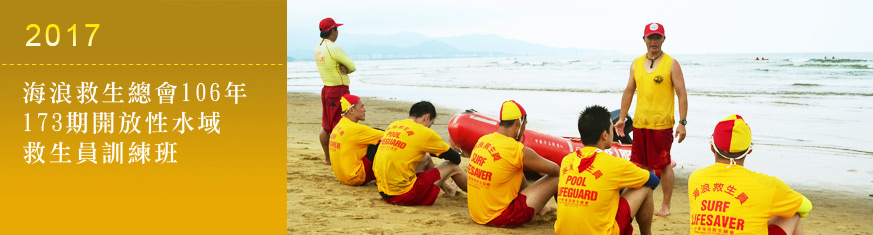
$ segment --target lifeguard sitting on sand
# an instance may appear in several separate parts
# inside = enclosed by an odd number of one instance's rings
[[[358,96],[347,94],[342,96],[340,101],[343,114],[341,119],[331,132],[329,142],[329,152],[332,170],[337,179],[340,183],[348,185],[362,185],[376,179],[372,170],[372,163],[376,152],[377,144],[385,132],[356,122],[360,121],[364,121],[366,117],[366,110],[363,103]]]
[[[473,148],[467,173],[468,191],[468,206],[471,217],[476,223],[502,227],[512,227],[519,226],[531,220],[534,214],[548,211],[552,208],[545,208],[546,203],[557,192],[559,168],[557,164],[542,157],[533,150],[519,142],[526,127],[527,114],[520,104],[512,100],[503,103],[500,112],[500,121],[498,131],[481,137]],[[539,180],[529,185],[524,176],[523,172],[525,168],[545,174]]]
[[[431,205],[435,202],[441,187],[448,195],[455,195],[457,188],[444,182],[451,177],[457,186],[466,192],[467,180],[466,175],[458,165],[461,159],[458,152],[450,148],[436,132],[430,128],[433,124],[437,114],[434,106],[430,102],[422,101],[413,105],[410,110],[408,119],[400,120],[391,123],[383,136],[376,154],[373,168],[377,181],[379,193],[386,202],[403,205]],[[448,160],[435,166],[428,154]]]
[[[556,234],[632,234],[633,230],[631,222],[636,219],[642,235],[651,234],[651,227],[654,208],[652,196],[652,192],[660,182],[655,174],[637,166],[633,163],[601,151],[611,147],[615,129],[609,112],[603,106],[589,106],[581,114],[577,123],[583,145],[587,146],[563,157],[561,164],[558,195],[557,193],[558,207],[557,221],[554,226]],[[619,193],[622,188],[626,188],[623,193]]]
[[[812,210],[812,203],[804,196],[788,187],[784,182],[774,177],[750,171],[744,167],[744,159],[752,150],[751,131],[744,119],[738,115],[731,115],[717,124],[712,135],[711,148],[716,163],[708,167],[696,170],[689,176],[688,187],[690,210],[690,234],[765,234],[802,234],[800,218],[805,217]]]

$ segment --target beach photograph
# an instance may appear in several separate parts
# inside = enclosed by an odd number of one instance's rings
[[[767,232],[766,220],[753,229],[749,211],[756,210],[770,216],[794,218],[799,226],[781,227],[788,234],[873,234],[873,145],[867,135],[873,131],[866,118],[873,116],[873,45],[865,41],[873,36],[864,23],[873,20],[863,9],[873,9],[871,3],[860,1],[833,3],[744,1],[728,4],[685,1],[662,3],[635,1],[626,3],[545,1],[533,3],[486,1],[467,2],[341,1],[336,2],[288,2],[287,129],[287,202],[288,234],[552,234],[568,220],[587,220],[594,215],[560,213],[578,205],[562,200],[568,181],[560,181],[553,193],[528,221],[518,226],[502,227],[480,223],[470,201],[479,200],[484,179],[479,171],[488,167],[472,154],[481,151],[476,141],[484,134],[514,129],[512,138],[563,170],[563,156],[592,147],[580,143],[579,116],[589,106],[599,105],[612,112],[612,125],[626,113],[628,137],[605,152],[633,163],[646,145],[668,146],[666,164],[636,163],[641,167],[659,169],[643,179],[659,179],[659,183],[643,180],[627,190],[649,188],[650,204],[632,205],[631,213],[649,207],[649,213],[632,214],[632,234],[647,234],[638,223],[649,219],[651,234],[742,234]],[[417,121],[409,112],[420,100],[432,103],[436,111],[421,124],[442,138],[441,150],[427,154],[436,167],[452,166],[472,181],[437,180],[438,195],[431,205],[402,205],[395,200],[405,194],[391,193],[382,168],[387,144],[399,147],[390,134],[398,121]],[[325,121],[327,115],[386,132],[385,137],[372,140],[376,160],[363,159],[375,170],[375,179],[354,187],[340,182],[335,159],[324,156],[335,137],[331,134],[338,121]],[[753,201],[769,194],[747,191],[752,197],[739,196],[708,198],[709,181],[738,185],[739,172],[705,179],[704,173],[717,170],[732,172],[737,169],[780,182],[763,188],[790,187],[787,194],[775,194],[765,203]],[[558,175],[532,171],[525,162],[526,185]],[[672,136],[666,141],[637,138],[650,129]],[[584,203],[586,209],[597,209],[595,197]],[[776,202],[784,202],[787,213],[777,214]],[[672,197],[665,201],[665,186],[672,188]],[[453,163],[453,151],[460,155],[460,164]],[[322,103],[333,94],[335,105]],[[577,229],[564,234],[588,234]],[[366,119],[351,117],[365,111]],[[715,209],[705,203],[719,201]],[[611,198],[601,190],[602,200]]]

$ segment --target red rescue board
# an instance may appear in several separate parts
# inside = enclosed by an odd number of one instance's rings
[[[466,112],[457,114],[451,119],[448,125],[448,130],[452,144],[459,147],[466,153],[470,153],[480,137],[497,131],[499,122],[495,119],[476,112]],[[575,137],[557,137],[527,129],[524,133],[521,142],[527,147],[531,148],[541,156],[560,165],[563,157],[575,151],[584,147],[580,139]],[[613,142],[611,149],[603,150],[611,155],[629,160],[631,155],[632,144],[622,144]]]

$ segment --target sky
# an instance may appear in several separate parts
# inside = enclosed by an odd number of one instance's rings
[[[794,53],[817,52],[873,52],[873,1],[866,0],[844,1],[837,0],[827,1],[785,0],[731,1],[559,1],[545,0],[529,1],[454,0],[426,1],[403,0],[343,1],[306,1],[290,0],[288,4],[288,30],[312,30],[315,37],[319,20],[330,16],[342,25],[339,32],[354,34],[391,34],[401,32],[415,32],[431,37],[441,37],[474,34],[495,34],[508,38],[559,48],[571,47],[585,49],[619,50],[628,53],[640,53],[646,50],[642,37],[646,23],[655,22],[663,24],[667,38],[663,46],[664,51],[670,53]]]

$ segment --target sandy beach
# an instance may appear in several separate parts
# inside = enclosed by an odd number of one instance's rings
[[[518,228],[505,229],[479,225],[472,221],[467,210],[467,198],[463,193],[453,197],[441,194],[433,206],[410,207],[391,205],[381,200],[374,182],[361,186],[348,186],[338,183],[329,166],[322,164],[323,153],[318,140],[321,121],[321,111],[319,95],[315,93],[301,93],[289,92],[287,98],[287,200],[288,234],[552,234],[556,217],[554,213],[544,216],[537,216],[530,222]],[[868,222],[873,221],[873,198],[866,195],[853,195],[816,188],[794,188],[810,199],[814,205],[812,213],[802,221],[806,234],[873,234],[873,226]],[[676,169],[676,179],[673,199],[672,215],[668,217],[655,217],[652,231],[656,234],[688,234],[689,213],[687,190],[687,177],[692,171],[680,165]],[[384,129],[391,122],[407,117],[410,102],[362,97],[367,106],[367,120],[360,123]],[[451,117],[461,111],[442,108],[437,103],[438,116],[433,127],[447,142],[449,138],[446,126]],[[656,211],[660,206],[662,194],[660,187],[655,194]],[[468,159],[462,159],[462,170],[468,163]],[[767,166],[749,166],[752,170]],[[552,200],[549,205],[556,208],[556,203]]]

